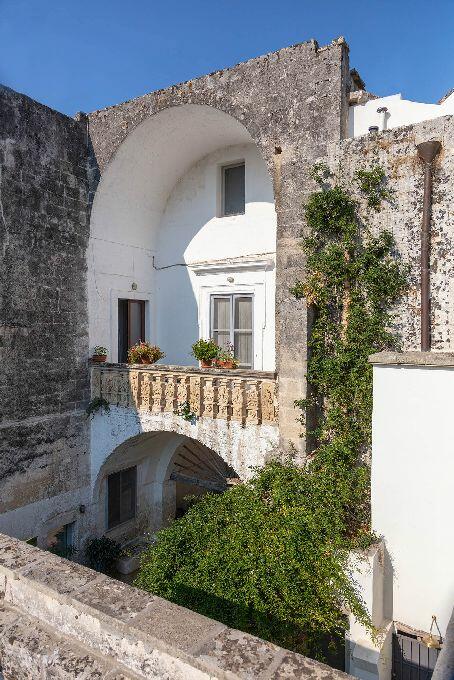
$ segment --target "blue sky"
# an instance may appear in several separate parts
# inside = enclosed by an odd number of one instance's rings
[[[321,44],[329,43],[334,37],[344,34],[351,48],[351,65],[357,68],[365,80],[369,90],[379,95],[401,92],[408,99],[435,102],[454,86],[454,0],[275,0],[160,0],[0,0],[0,82],[71,116],[78,110],[89,111],[120,102],[150,91],[189,79],[292,44],[314,38]]]

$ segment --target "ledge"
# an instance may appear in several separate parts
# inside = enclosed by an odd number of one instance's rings
[[[393,365],[416,366],[439,367],[454,367],[454,353],[436,352],[422,352],[413,351],[400,353],[394,352],[382,352],[374,354],[369,357],[369,363],[376,365]]]
[[[212,679],[249,680],[253,678],[327,680],[346,680],[352,676],[253,636],[230,628],[221,623],[98,573],[79,564],[71,562],[12,538],[0,534],[0,651],[7,647],[12,638],[12,625],[23,619],[31,630],[47,629],[47,655],[57,654],[60,643],[58,637],[62,635],[80,650],[71,654],[78,659],[95,655],[101,665],[107,661],[124,666],[127,672],[111,678],[171,678],[175,680],[201,680]],[[32,660],[40,640],[20,639],[21,644],[8,649],[8,667],[13,668],[18,655],[27,652]],[[65,678],[81,677],[77,674],[66,673]]]
[[[128,364],[101,362],[91,362],[91,366],[95,368],[148,371],[159,371],[173,373],[182,373],[206,375],[212,375],[218,377],[227,375],[248,378],[255,378],[263,380],[276,380],[277,374],[274,372],[261,371],[246,369],[200,368],[196,366],[183,366],[155,364]]]

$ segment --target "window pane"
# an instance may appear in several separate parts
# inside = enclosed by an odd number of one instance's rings
[[[234,301],[235,303],[235,329],[252,330],[252,297],[236,297]]]
[[[253,363],[252,360],[252,332],[239,331],[235,331],[234,338],[234,347],[235,355],[239,362],[239,366],[245,368],[252,368]]]
[[[124,522],[134,517],[136,513],[136,467],[121,471],[121,522]]]
[[[230,342],[230,331],[214,331],[212,335],[214,340],[218,345],[220,347],[227,350],[228,349],[228,345]]]
[[[213,330],[230,330],[230,298],[213,297]]]
[[[245,212],[245,164],[223,168],[224,210],[224,215],[240,214]]]
[[[141,340],[145,339],[143,336],[142,320],[142,316],[143,302],[139,301],[134,301],[130,300],[129,303],[130,308],[129,319],[130,324],[129,335],[129,345],[130,347],[136,344]]]
[[[108,476],[108,491],[107,489],[108,497],[108,528],[111,528],[121,523],[120,512],[120,491],[121,473],[117,472]]]

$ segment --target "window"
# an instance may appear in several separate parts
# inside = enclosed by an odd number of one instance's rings
[[[129,348],[141,340],[145,340],[145,301],[137,300],[120,299],[118,302],[118,360],[121,364],[127,362],[127,354]]]
[[[244,162],[233,165],[226,166],[222,168],[222,215],[227,216],[241,214],[245,214],[245,164]]]
[[[109,475],[107,481],[107,504],[108,508],[107,515],[107,525],[109,530],[135,517],[136,511],[137,467],[132,467]]]
[[[238,360],[240,368],[253,368],[253,295],[232,294],[234,295],[211,295],[211,336],[222,348],[227,348],[228,344],[233,345],[235,356]]]

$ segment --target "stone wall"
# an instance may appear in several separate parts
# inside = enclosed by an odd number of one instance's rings
[[[306,174],[314,159],[326,155],[327,143],[338,141],[345,135],[347,123],[347,98],[349,85],[348,48],[342,38],[321,49],[315,41],[301,44],[166,89],[148,94],[123,104],[89,114],[89,131],[94,153],[93,157],[102,172],[128,134],[147,118],[167,108],[185,104],[208,105],[229,114],[245,126],[259,148],[273,178],[277,225],[276,340],[281,438],[284,446],[290,441],[300,448],[300,427],[292,402],[305,394],[305,378],[307,315],[304,303],[295,301],[289,294],[289,287],[302,276],[304,264],[299,242],[303,221],[303,203],[311,184]]]
[[[88,396],[87,343],[87,305],[85,287],[85,254],[88,238],[88,228],[86,165],[87,150],[85,126],[6,88],[0,88],[0,238],[2,249],[0,260],[0,353],[1,371],[0,394],[0,514],[45,499],[68,493],[86,483],[88,471],[87,430],[83,407]],[[42,514],[22,530],[33,532],[46,519]]]
[[[306,677],[312,680],[348,680],[351,676],[255,637],[230,628],[218,622],[85,568],[0,534],[0,671],[6,680],[15,680],[42,677],[69,680],[74,678],[116,680],[123,680],[159,678],[165,680],[254,679],[281,680]]]
[[[377,162],[386,171],[388,187],[395,193],[379,214],[362,205],[361,210],[364,220],[369,222],[374,233],[385,227],[394,234],[398,251],[403,261],[410,266],[410,288],[396,309],[396,328],[400,336],[403,351],[420,350],[420,236],[423,201],[424,168],[417,154],[416,145],[427,140],[440,140],[443,149],[435,161],[433,196],[431,253],[432,345],[433,351],[452,351],[454,347],[454,221],[452,213],[452,205],[454,198],[454,118],[450,116],[344,141],[330,149],[330,165],[348,186],[356,169],[370,167]]]

